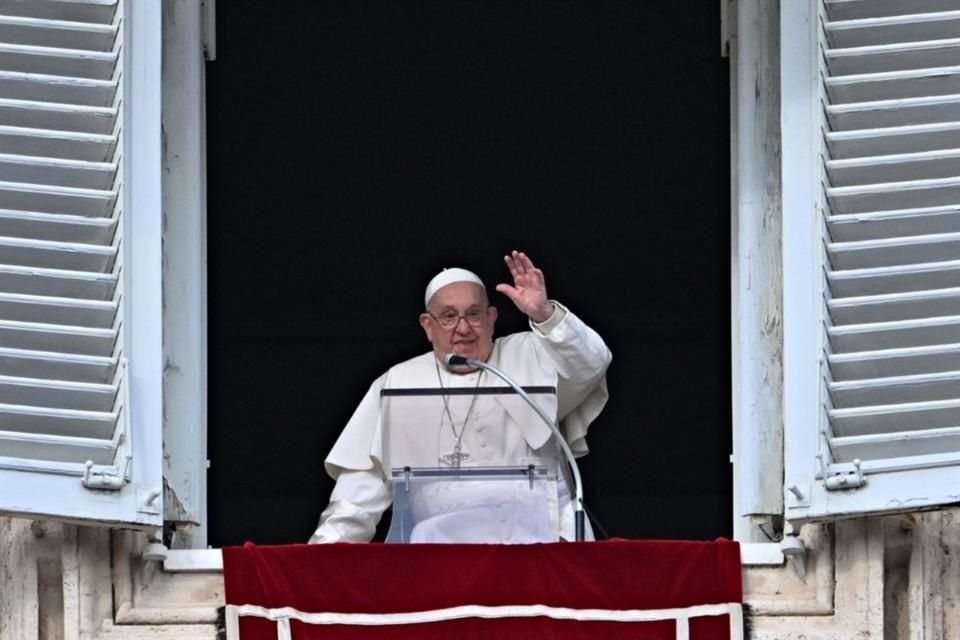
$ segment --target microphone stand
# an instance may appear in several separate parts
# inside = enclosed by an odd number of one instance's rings
[[[457,366],[466,366],[489,371],[504,381],[533,408],[538,415],[547,425],[558,442],[566,458],[574,480],[574,511],[575,541],[580,542],[584,541],[585,535],[585,525],[582,483],[580,473],[574,456],[568,444],[555,423],[518,383],[499,368],[486,362],[453,354],[449,354],[444,357],[444,363],[448,369]]]

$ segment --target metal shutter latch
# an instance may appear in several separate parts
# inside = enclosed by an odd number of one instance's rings
[[[832,491],[841,490],[856,489],[862,487],[866,484],[866,478],[861,469],[861,462],[858,458],[849,463],[834,463],[828,466],[823,463],[822,457],[818,456],[822,466],[822,475],[825,488]]]
[[[121,489],[125,485],[128,480],[130,461],[130,457],[127,456],[125,470],[121,473],[117,467],[104,467],[94,470],[94,463],[89,460],[85,463],[85,468],[84,475],[81,481],[84,487],[91,489],[116,491]]]

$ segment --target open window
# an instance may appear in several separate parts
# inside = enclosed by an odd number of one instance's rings
[[[960,13],[953,4],[936,0],[877,1],[827,0],[782,3],[781,38],[783,165],[785,500],[786,518],[799,521],[929,507],[960,501],[960,39]]]

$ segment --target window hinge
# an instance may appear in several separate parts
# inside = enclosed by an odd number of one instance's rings
[[[90,489],[116,491],[121,489],[127,483],[130,461],[128,456],[123,473],[116,466],[104,467],[94,470],[94,463],[89,460],[85,463],[85,469],[83,477],[81,481],[84,487]]]
[[[866,478],[861,469],[861,461],[857,459],[850,463],[835,463],[824,469],[823,473],[824,485],[827,490],[841,490],[854,489],[862,487],[866,484]]]

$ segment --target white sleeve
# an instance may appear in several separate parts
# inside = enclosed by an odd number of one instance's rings
[[[344,469],[339,474],[328,505],[321,515],[318,527],[310,538],[308,543],[353,542],[368,542],[373,538],[378,523],[383,513],[392,503],[392,493],[390,485],[386,481],[378,464],[371,470],[354,470]]]
[[[579,457],[587,453],[586,435],[589,425],[600,413],[608,398],[605,374],[613,356],[601,337],[568,309],[557,301],[551,301],[556,309],[555,313],[543,323],[531,323],[533,334],[539,338],[536,343],[558,373],[558,416],[561,420],[562,429],[575,456]]]

